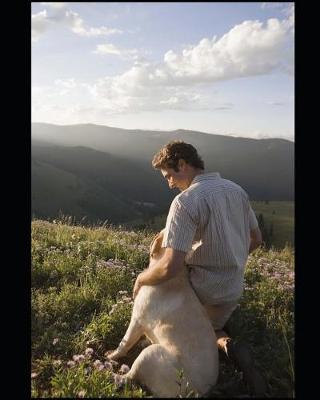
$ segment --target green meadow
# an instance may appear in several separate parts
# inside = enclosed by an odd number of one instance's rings
[[[31,387],[31,396],[44,398],[67,397],[75,398],[126,397],[132,398],[152,397],[148,390],[137,383],[120,385],[116,377],[129,367],[142,349],[138,344],[130,355],[118,363],[109,363],[104,354],[108,350],[114,349],[122,338],[129,324],[133,304],[132,295],[133,285],[137,275],[148,266],[150,244],[154,234],[151,230],[127,230],[120,227],[106,226],[87,226],[75,225],[71,218],[52,221],[32,220],[32,281],[31,326],[32,330]],[[256,363],[267,380],[269,397],[294,397],[294,252],[292,247],[285,247],[280,250],[259,248],[249,256],[245,276],[244,294],[231,320],[231,325],[235,340],[244,340],[252,349]],[[220,354],[220,372],[218,381],[210,394],[211,398],[249,397],[248,389],[241,373],[224,354]]]
[[[280,201],[252,201],[251,203],[256,215],[262,214],[268,232],[270,232],[271,226],[272,226],[271,244],[277,248],[283,248],[287,244],[294,247],[294,202]]]

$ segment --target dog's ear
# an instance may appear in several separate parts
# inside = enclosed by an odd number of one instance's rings
[[[159,232],[161,233],[156,234],[156,235],[153,240],[150,246],[150,255],[152,258],[152,255],[158,253],[161,248],[161,246],[163,238],[163,231]]]

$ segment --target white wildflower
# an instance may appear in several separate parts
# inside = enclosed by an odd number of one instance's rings
[[[75,366],[75,362],[71,360],[67,362],[67,366],[70,368],[74,367]]]
[[[86,356],[91,357],[94,352],[94,350],[92,348],[88,347],[87,349],[86,347],[85,354]]]
[[[62,362],[59,358],[58,360],[54,360],[53,363],[54,366],[57,367],[61,366]]]
[[[86,393],[86,391],[84,390],[82,390],[78,392],[78,397],[80,398],[84,398]]]

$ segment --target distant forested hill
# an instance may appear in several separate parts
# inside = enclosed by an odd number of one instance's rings
[[[294,192],[294,143],[280,139],[248,139],[181,130],[169,132],[129,130],[89,124],[65,126],[37,123],[32,123],[32,210],[34,215],[40,217],[55,216],[60,210],[64,213],[78,217],[86,216],[93,221],[107,219],[112,222],[122,222],[167,211],[171,200],[179,192],[169,190],[159,171],[152,170],[151,161],[154,154],[165,144],[171,140],[180,139],[192,144],[197,148],[205,163],[206,171],[218,171],[225,178],[233,180],[242,186],[248,193],[252,200],[293,200]]]

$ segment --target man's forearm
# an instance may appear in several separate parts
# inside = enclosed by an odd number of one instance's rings
[[[140,275],[140,279],[141,285],[155,285],[162,282],[170,279],[175,275],[174,270],[174,268],[170,267],[169,263],[165,260],[161,259],[158,263],[151,268],[149,268],[143,271]]]

